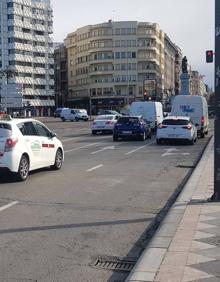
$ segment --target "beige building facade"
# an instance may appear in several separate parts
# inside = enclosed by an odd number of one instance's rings
[[[203,76],[197,71],[191,71],[191,84],[190,82],[191,90],[191,94],[193,95],[197,95],[206,96],[207,94],[206,86],[203,80]]]
[[[160,28],[158,24],[145,22],[128,21],[116,22],[111,21],[101,24],[85,26],[69,34],[65,40],[65,45],[67,49],[68,67],[68,99],[69,103],[82,105],[89,101],[94,109],[106,107],[119,108],[135,100],[139,100],[143,99],[145,93],[145,98],[153,100],[163,101],[170,95],[175,93],[177,75],[176,74],[176,55],[179,49]]]

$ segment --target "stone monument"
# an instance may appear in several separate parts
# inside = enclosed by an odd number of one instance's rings
[[[189,89],[190,89],[189,85],[190,87],[190,76],[188,72],[188,65],[186,56],[184,56],[182,60],[182,73],[180,77],[181,81],[181,88],[180,95],[191,95]]]

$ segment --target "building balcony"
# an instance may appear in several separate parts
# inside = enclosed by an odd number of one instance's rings
[[[116,71],[112,70],[107,70],[105,71],[89,71],[89,75],[91,76],[95,76],[106,75],[112,74]]]
[[[34,40],[38,42],[45,42],[45,36],[40,35],[36,35],[36,33],[33,37]]]
[[[46,62],[46,61],[45,57],[34,57],[33,59],[34,63],[38,63],[45,64]]]
[[[33,69],[33,73],[38,74],[45,74],[46,72],[45,68],[40,68],[38,67]]]
[[[27,88],[23,91],[23,95],[34,95],[34,90],[31,88]]]
[[[39,24],[35,24],[34,27],[35,30],[41,31],[45,32],[46,30],[45,26]]]
[[[45,79],[35,78],[34,81],[35,84],[38,85],[46,85],[46,80]]]
[[[30,77],[17,77],[16,80],[16,82],[23,84],[33,84],[34,83],[34,79]]]
[[[49,64],[54,64],[54,59],[52,58],[48,58],[47,61]],[[61,69],[61,71],[62,71],[62,70]]]
[[[33,52],[46,53],[46,48],[42,46],[34,46],[33,48]]]
[[[16,66],[16,71],[19,73],[32,73],[33,72],[33,68],[31,67],[24,66],[26,67],[22,66]]]
[[[23,50],[26,51],[31,51],[32,53],[33,49],[33,46],[29,44],[23,44]]]
[[[48,71],[49,75],[54,75],[54,69],[49,69]]]
[[[53,27],[52,26],[48,26],[47,29],[48,33],[51,34],[54,32]]]
[[[54,86],[54,80],[52,79],[51,78],[48,82],[48,84],[52,86],[53,84]]]

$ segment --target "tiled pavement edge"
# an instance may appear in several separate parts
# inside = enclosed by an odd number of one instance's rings
[[[213,194],[214,166],[214,138],[212,138],[196,168],[179,196],[164,219],[147,248],[142,254],[132,271],[125,282],[148,282],[152,281],[163,282],[186,282],[190,281],[205,282],[220,282],[220,202],[211,203],[206,201]]]

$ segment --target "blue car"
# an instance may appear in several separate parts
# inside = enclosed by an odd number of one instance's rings
[[[143,141],[147,138],[151,138],[151,129],[149,124],[140,116],[123,116],[118,119],[118,120],[114,127],[113,132],[113,141],[117,141],[120,138],[137,138]]]

